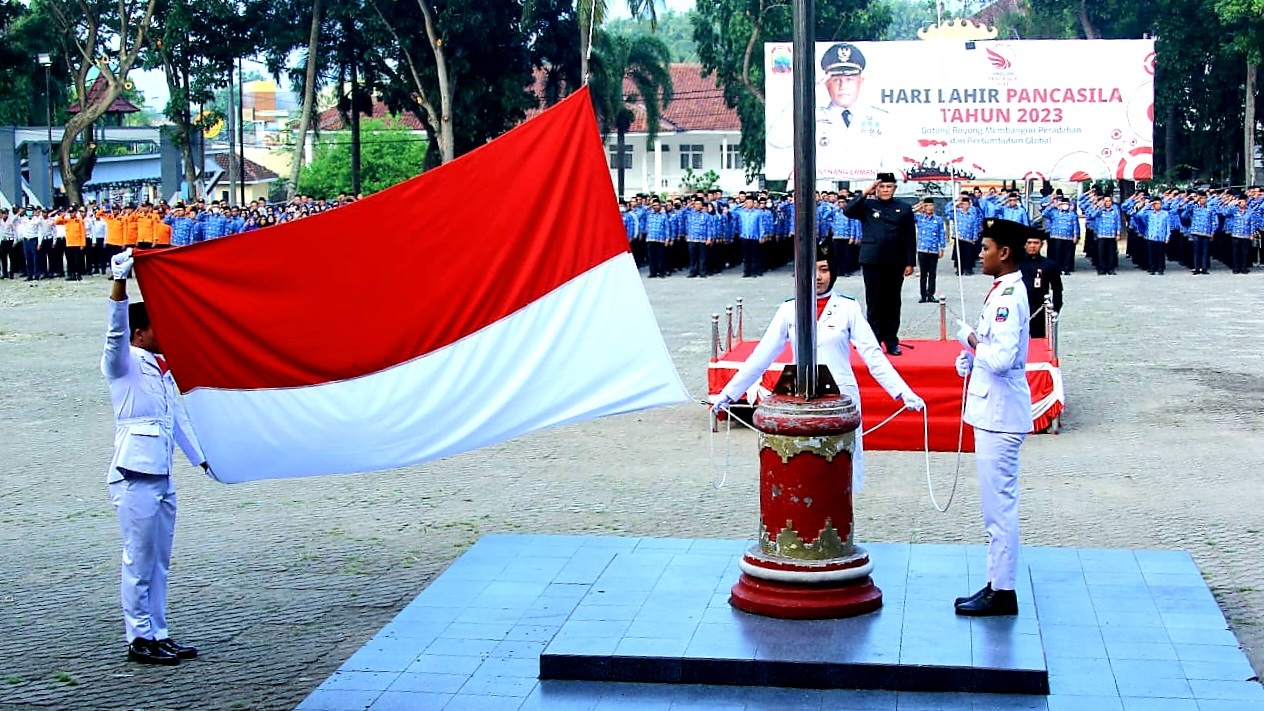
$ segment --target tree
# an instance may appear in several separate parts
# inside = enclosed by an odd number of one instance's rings
[[[323,0],[312,0],[311,20],[308,24],[309,28],[304,78],[302,85],[302,100],[296,144],[297,150],[291,169],[291,174],[288,182],[287,199],[295,196],[305,153],[307,134],[310,128],[314,109],[323,4]]]
[[[674,92],[670,72],[670,51],[663,41],[652,35],[628,35],[602,32],[595,37],[590,87],[595,109],[605,134],[613,128],[617,135],[618,172],[617,189],[619,195],[623,195],[625,166],[623,159],[626,134],[635,119],[632,103],[638,103],[643,107],[647,126],[647,147],[652,145],[657,136],[662,109],[671,101]],[[625,90],[625,78],[631,85],[631,91]]]
[[[652,25],[648,19],[620,18],[609,20],[603,26],[603,30],[617,34],[652,34],[660,38],[670,48],[672,61],[676,63],[698,63],[697,49],[693,37],[692,11],[686,12],[676,12],[670,11],[657,16],[656,24]]]
[[[1217,0],[1215,4],[1216,13],[1227,27],[1233,30],[1229,44],[1233,50],[1243,55],[1245,61],[1244,104],[1243,130],[1245,138],[1244,147],[1244,183],[1254,183],[1258,181],[1254,165],[1256,150],[1257,126],[1257,83],[1258,69],[1264,49],[1264,0]]]
[[[439,164],[481,145],[519,123],[537,101],[527,90],[533,82],[533,58],[527,42],[533,38],[524,28],[548,20],[525,12],[521,0],[485,0],[473,4],[454,0],[375,0],[374,25],[381,26],[382,40],[374,43],[378,53],[373,66],[381,95],[392,110],[410,112],[418,118],[430,139],[427,166]]]
[[[366,119],[362,124],[364,159],[361,189],[367,193],[377,192],[416,176],[423,170],[427,141],[409,129],[389,121],[378,119]],[[318,198],[332,198],[339,194],[352,192],[349,136],[342,132],[326,134],[316,145],[312,162],[301,170],[297,191]]]
[[[229,0],[165,0],[163,11],[156,14],[154,28],[150,35],[150,48],[142,57],[145,68],[163,70],[170,97],[163,113],[172,124],[185,172],[184,181],[193,197],[201,197],[201,167],[193,152],[193,139],[196,134],[209,128],[225,114],[221,111],[193,113],[193,107],[214,104],[217,88],[228,86],[235,57],[252,53],[253,43],[246,28],[252,25],[240,15],[237,3]]]
[[[101,117],[123,90],[129,72],[136,66],[138,57],[146,45],[157,1],[88,4],[79,0],[37,0],[35,10],[47,9],[57,28],[62,58],[73,82],[80,109],[66,123],[59,149],[59,160],[63,184],[70,204],[82,204],[81,185],[90,178],[97,156],[95,143],[90,140],[78,159],[74,160],[75,141]],[[88,77],[95,72],[102,83],[102,90],[95,96],[88,96]]]
[[[787,42],[792,39],[790,0],[698,0],[694,16],[694,37],[705,76],[715,75],[723,90],[726,104],[737,111],[742,127],[741,150],[749,177],[758,174],[764,165],[765,142],[762,47],[764,42]],[[818,41],[850,40],[855,41],[877,39],[890,20],[889,6],[872,0],[821,0],[816,7],[817,17],[816,36]]]
[[[580,47],[581,77],[589,77],[590,43],[596,36],[596,30],[602,26],[607,19],[608,7],[608,0],[576,0]],[[657,23],[657,13],[656,0],[626,0],[630,17],[647,19],[653,29]]]

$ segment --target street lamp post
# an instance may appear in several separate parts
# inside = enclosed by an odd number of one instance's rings
[[[52,61],[50,53],[39,53],[38,58],[40,65],[44,67],[45,79],[46,109],[47,141],[48,185],[48,203],[45,207],[51,208],[54,200],[53,157],[52,123],[51,108],[51,80],[50,73]]]

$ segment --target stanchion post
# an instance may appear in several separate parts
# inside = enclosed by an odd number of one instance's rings
[[[938,298],[940,321],[940,340],[944,341],[948,340],[947,335],[947,297],[941,294]]]
[[[733,347],[734,327],[733,317],[734,313],[733,306],[727,305],[725,308],[727,325],[726,330],[726,337],[725,341],[726,345],[725,351],[731,351]]]
[[[713,313],[711,320],[711,358],[713,361],[718,360],[719,354],[719,313]]]
[[[1059,336],[1058,332],[1059,326],[1059,314],[1055,311],[1051,312],[1049,329],[1050,343],[1050,347],[1052,352],[1052,356],[1055,363],[1059,360]]]
[[[744,302],[742,297],[738,297],[736,300],[737,324],[737,340],[740,342],[744,340],[743,324],[744,306]]]
[[[1053,306],[1052,295],[1051,293],[1046,293],[1044,299],[1043,304],[1045,324],[1045,332],[1052,339]]]

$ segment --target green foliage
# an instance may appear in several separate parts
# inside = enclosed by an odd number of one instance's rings
[[[633,35],[644,34],[653,34],[663,41],[670,50],[672,63],[695,63],[699,61],[696,47],[693,36],[692,12],[668,12],[658,15],[655,27],[646,19],[619,18],[607,21],[603,26],[603,31],[615,34]]]
[[[752,177],[762,170],[765,157],[763,42],[790,42],[792,36],[790,4],[771,0],[698,0],[693,18],[695,40],[704,75],[715,75],[723,90],[726,104],[737,111],[742,127],[741,149],[748,175]],[[820,0],[816,6],[816,37],[818,41],[857,40],[876,40],[890,22],[890,9],[885,3],[868,0]]]
[[[692,168],[686,168],[681,179],[681,187],[687,192],[707,191],[714,187],[719,183],[720,177],[714,170],[708,170],[703,173],[695,173]]]
[[[361,172],[362,190],[367,194],[377,192],[420,174],[423,168],[427,144],[426,138],[413,134],[410,129],[377,119],[364,119],[361,124],[362,138],[362,167]],[[318,198],[331,199],[342,193],[351,193],[351,180],[350,137],[347,133],[325,134],[322,141],[317,143],[312,162],[303,168],[298,181],[298,192]]]
[[[914,2],[894,2],[890,4],[891,19],[881,36],[882,40],[897,41],[905,41],[918,40],[917,30],[936,24],[937,18],[937,10],[935,0],[918,0]]]

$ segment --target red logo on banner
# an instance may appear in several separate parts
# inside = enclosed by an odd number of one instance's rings
[[[1012,64],[1010,60],[1000,54],[989,48],[986,53],[992,65],[997,69],[1003,70],[1011,68]]]
[[[1151,52],[1143,59],[1143,67],[1148,74],[1152,76],[1155,74],[1156,56],[1155,52]]]

